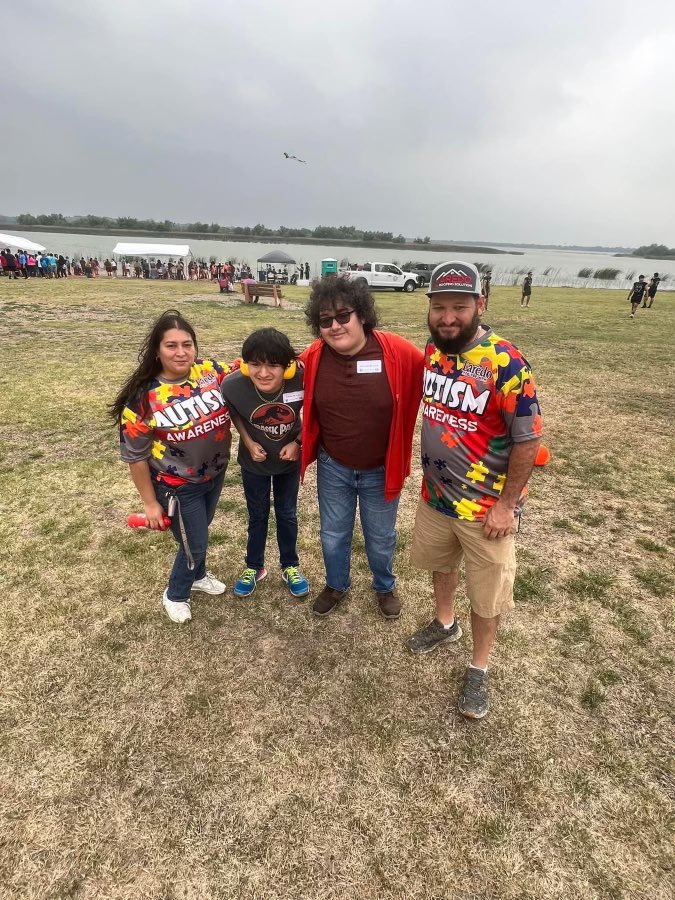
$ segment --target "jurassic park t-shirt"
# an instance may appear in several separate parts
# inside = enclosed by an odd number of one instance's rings
[[[254,474],[271,475],[288,473],[300,465],[299,461],[287,461],[279,458],[279,450],[299,436],[301,428],[300,416],[304,399],[303,370],[299,367],[293,378],[283,382],[280,390],[272,395],[257,392],[252,380],[238,371],[231,374],[222,383],[221,388],[223,397],[229,409],[240,416],[251,439],[262,446],[268,455],[264,462],[255,462],[244,443],[240,438],[237,458],[241,468]]]

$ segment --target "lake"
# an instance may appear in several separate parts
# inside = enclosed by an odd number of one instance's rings
[[[309,263],[312,278],[319,273],[322,258],[329,257],[361,264],[370,260],[400,264],[410,261],[438,263],[450,258],[452,253],[410,248],[389,250],[330,245],[306,245],[273,243],[138,237],[117,235],[37,232],[27,233],[7,227],[8,231],[45,245],[48,250],[70,256],[97,256],[101,261],[110,256],[115,245],[121,241],[152,243],[188,243],[194,256],[208,260],[213,256],[218,261],[248,262],[254,271],[257,259],[272,250],[284,250],[298,262]],[[656,270],[662,275],[665,289],[675,282],[675,261],[645,260],[635,257],[620,257],[594,252],[521,248],[518,252],[504,254],[462,253],[457,257],[473,263],[488,263],[492,268],[494,284],[519,284],[527,270],[532,270],[534,284],[544,286],[596,287],[626,289],[642,273],[649,279]],[[578,277],[579,270],[586,269],[598,270],[603,268],[615,268],[621,271],[614,281]]]

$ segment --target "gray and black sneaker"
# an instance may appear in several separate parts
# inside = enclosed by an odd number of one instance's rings
[[[481,719],[486,716],[489,710],[488,683],[488,673],[469,666],[466,670],[462,689],[458,701],[458,707],[461,714],[467,718],[474,719]]]
[[[406,646],[412,653],[425,653],[433,651],[435,648],[443,644],[457,642],[462,636],[462,631],[456,618],[455,619],[452,626],[447,629],[436,618],[427,625],[412,635],[406,642]]]

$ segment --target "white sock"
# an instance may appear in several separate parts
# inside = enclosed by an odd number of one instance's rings
[[[484,674],[488,673],[487,672],[487,666],[484,668],[478,667],[472,663],[468,665],[470,669],[471,668]]]
[[[449,630],[454,626],[455,622],[455,618],[453,618],[453,620],[447,625],[443,625],[443,627],[445,630]]]

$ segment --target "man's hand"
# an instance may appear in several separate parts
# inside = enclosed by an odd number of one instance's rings
[[[165,510],[159,502],[157,501],[151,503],[144,503],[144,509],[145,515],[148,523],[148,527],[154,530],[165,531],[166,527],[164,523]]]
[[[514,531],[515,525],[515,521],[514,508],[505,503],[499,499],[488,511],[485,517],[484,527],[483,525],[485,536],[489,539],[494,539],[508,536]]]
[[[299,459],[301,449],[295,440],[284,446],[279,453],[279,458],[286,461],[295,461]]]

